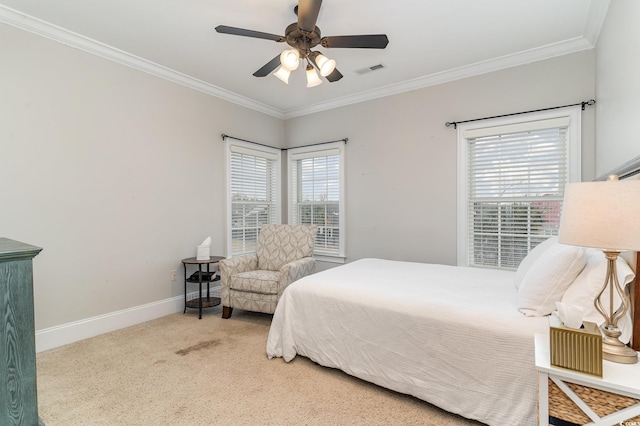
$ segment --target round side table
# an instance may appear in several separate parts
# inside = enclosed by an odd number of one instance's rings
[[[218,256],[210,256],[208,260],[199,260],[195,257],[187,258],[182,260],[184,268],[184,287],[185,307],[183,313],[186,313],[186,308],[197,308],[199,311],[199,319],[202,319],[202,309],[219,305],[222,300],[218,297],[210,297],[210,283],[220,279],[218,275],[210,271],[210,265],[217,263],[225,258]],[[187,300],[187,283],[195,283],[199,284],[199,297]],[[187,278],[187,265],[197,265],[199,270]],[[205,297],[202,293],[202,286],[204,282],[207,286]],[[206,265],[206,271],[203,271],[203,265]]]

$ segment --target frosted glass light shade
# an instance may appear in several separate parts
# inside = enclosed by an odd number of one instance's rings
[[[319,69],[322,76],[325,77],[332,73],[335,69],[336,65],[336,61],[332,59],[329,59],[322,54],[318,54],[315,58],[315,62]]]
[[[609,180],[602,182],[591,182],[569,183],[566,187],[559,231],[559,243],[619,251],[640,250],[640,222],[639,218],[640,206],[640,180]]]
[[[280,66],[276,72],[274,73],[274,77],[275,76],[286,84],[288,84],[288,80],[290,75],[290,71],[286,68],[284,66]]]
[[[316,71],[312,66],[308,66],[306,70],[307,82],[307,83],[306,87],[311,88],[309,87],[314,87],[322,83],[322,81],[319,77]]]
[[[282,52],[280,58],[281,65],[291,71],[293,71],[297,69],[299,65],[299,61],[300,57],[299,51],[296,49],[290,49]]]

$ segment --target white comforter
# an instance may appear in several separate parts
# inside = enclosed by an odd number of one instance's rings
[[[548,333],[548,319],[526,317],[517,310],[513,272],[373,259],[364,259],[308,276],[290,285],[281,297],[274,315],[267,344],[267,353],[270,358],[281,357],[290,362],[298,353],[324,366],[338,368],[349,374],[393,390],[415,396],[451,412],[492,425],[536,425],[537,384],[534,363],[534,333]]]

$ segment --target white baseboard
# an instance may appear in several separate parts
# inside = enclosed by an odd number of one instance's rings
[[[170,298],[89,318],[36,331],[35,336],[36,351],[37,353],[106,333],[155,319],[164,316],[184,311],[184,295]],[[212,287],[213,296],[219,296],[219,288]],[[197,297],[197,292],[190,293],[187,298]]]

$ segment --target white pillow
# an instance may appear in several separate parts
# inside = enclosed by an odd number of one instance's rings
[[[533,264],[541,257],[548,248],[558,243],[558,238],[556,235],[555,237],[551,237],[535,246],[520,263],[516,272],[515,279],[515,285],[516,289],[518,289],[524,277]]]
[[[556,243],[547,248],[544,252],[531,266],[523,278],[518,291],[518,309],[527,316],[542,316],[551,314],[555,309],[555,302],[561,300],[565,292],[585,265],[585,256],[583,247],[572,246]]]
[[[580,306],[584,308],[583,320],[601,325],[605,320],[594,306],[594,301],[603,286],[607,269],[607,261],[604,253],[600,250],[589,248],[586,252],[586,266],[566,291],[562,298],[562,302]],[[616,265],[618,280],[623,290],[633,279],[635,274],[623,258],[618,257]],[[632,322],[630,309],[627,314],[617,322],[622,334],[619,339],[624,343],[628,343],[632,333]],[[609,293],[608,289],[604,292],[601,301],[607,310],[609,305]],[[619,295],[614,290],[614,309],[618,309],[622,303]]]

